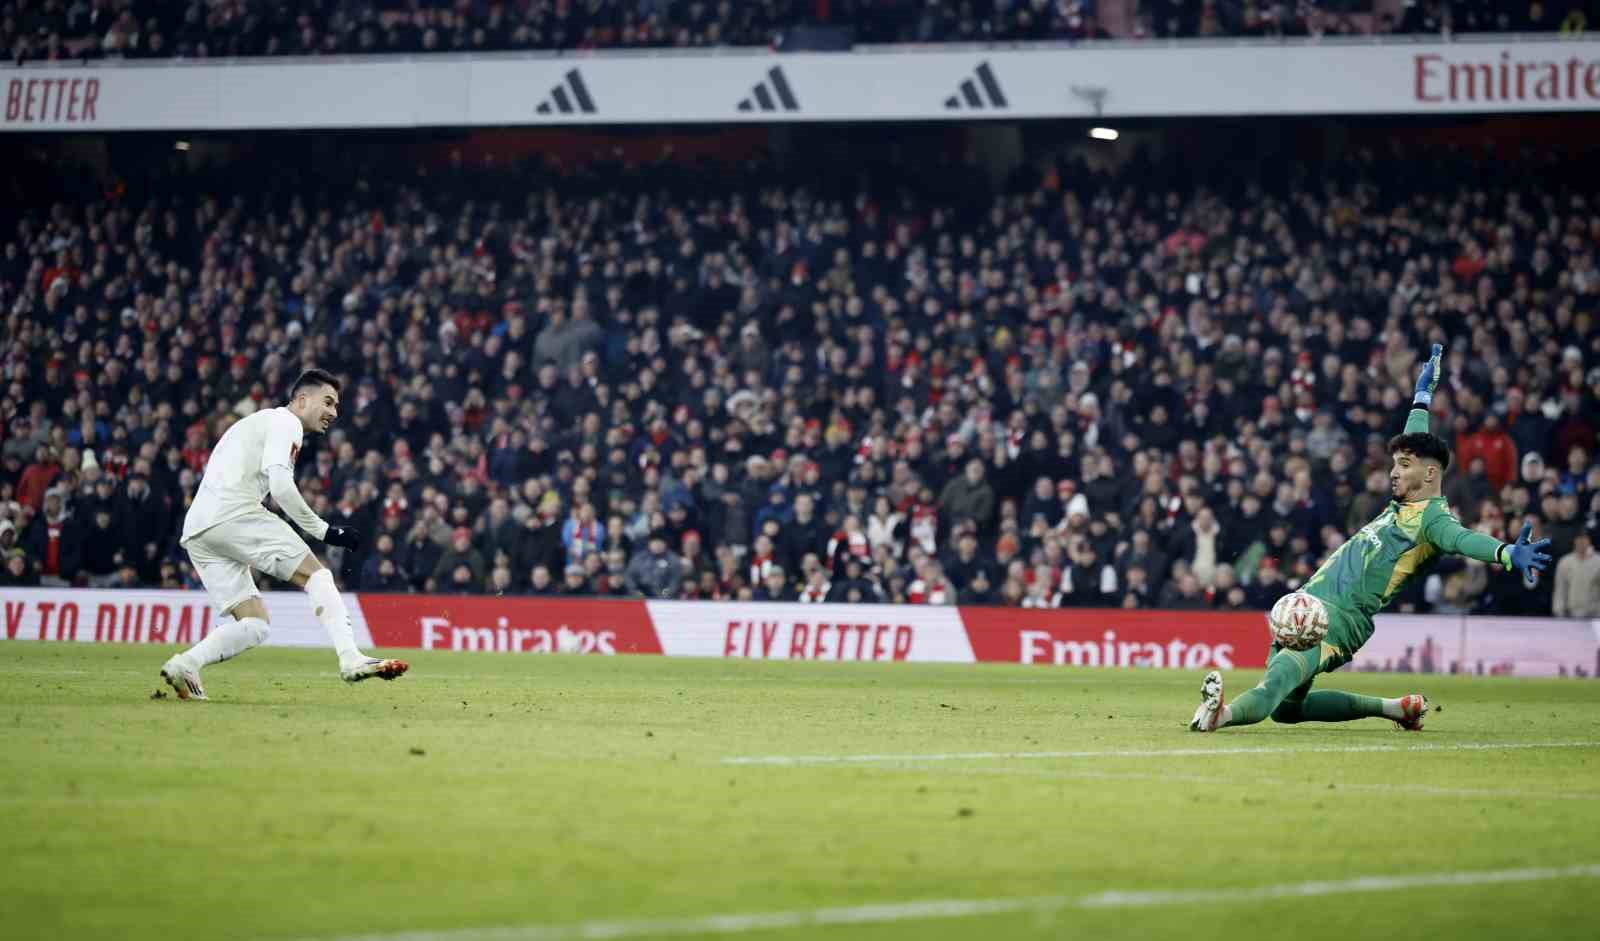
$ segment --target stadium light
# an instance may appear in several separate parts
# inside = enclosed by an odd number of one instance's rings
[[[1113,141],[1117,140],[1120,135],[1116,129],[1105,127],[1092,127],[1089,132],[1090,137],[1098,140]]]
[[[186,152],[190,150],[191,146],[190,142],[186,140],[177,140],[174,146],[176,151]]]

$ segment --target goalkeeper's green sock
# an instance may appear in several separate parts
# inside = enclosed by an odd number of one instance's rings
[[[1399,699],[1391,700],[1334,690],[1321,690],[1309,693],[1296,711],[1278,718],[1279,721],[1297,722],[1301,721],[1340,722],[1373,717],[1399,718],[1403,715],[1399,710]],[[1390,702],[1394,704],[1395,713],[1391,716],[1388,706]]]

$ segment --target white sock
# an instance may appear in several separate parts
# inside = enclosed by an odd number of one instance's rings
[[[1382,701],[1382,708],[1385,717],[1396,720],[1403,720],[1405,717],[1401,698],[1384,698]]]
[[[1231,705],[1224,704],[1219,711],[1217,722],[1217,727],[1221,728],[1231,721],[1232,715],[1232,710]]]
[[[355,644],[352,627],[346,607],[337,589],[331,570],[324,568],[319,570],[308,579],[305,588],[312,604],[315,615],[326,631],[343,667],[364,657]]]
[[[268,622],[258,618],[247,618],[220,624],[198,643],[183,654],[197,669],[232,658],[251,648],[264,643],[270,632]]]

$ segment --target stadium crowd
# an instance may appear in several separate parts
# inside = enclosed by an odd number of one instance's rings
[[[782,45],[786,31],[806,25],[849,27],[856,42],[933,42],[967,40],[1080,39],[1108,35],[1095,24],[1093,0],[927,2],[923,0],[509,0],[317,0],[254,2],[239,0],[10,0],[0,8],[0,38],[13,59],[141,58],[297,55]]]
[[[784,46],[786,33],[805,25],[845,27],[857,43],[1014,42],[1018,41],[1346,34],[1512,32],[1582,33],[1597,15],[1595,0],[1553,0],[1512,3],[1486,0],[1022,0],[276,0],[6,0],[0,3],[0,45],[12,61],[118,58],[134,59],[629,48]]]
[[[1503,0],[1218,0],[1143,0],[1134,28],[1135,34],[1172,38],[1219,36],[1267,37],[1341,35],[1453,35],[1477,33],[1558,33],[1569,36],[1583,34],[1591,23],[1599,22],[1600,5],[1593,0],[1525,0],[1516,3]]]
[[[279,404],[299,369],[316,363],[346,379],[333,433],[308,437],[297,467],[301,490],[323,517],[370,534],[358,552],[316,545],[350,589],[1065,606],[1265,608],[1387,504],[1387,438],[1402,426],[1419,353],[1436,340],[1449,348],[1433,421],[1456,451],[1445,493],[1465,523],[1506,539],[1527,519],[1552,540],[1559,565],[1530,593],[1511,575],[1454,557],[1399,603],[1399,610],[1600,615],[1600,464],[1594,459],[1600,407],[1600,203],[1541,164],[1490,164],[1412,154],[1327,168],[1293,186],[1163,187],[1148,166],[1094,178],[1072,164],[1052,164],[975,205],[869,182],[832,194],[762,165],[735,176],[674,165],[503,168],[321,180],[235,168],[203,184],[178,178],[20,214],[0,237],[4,386],[0,388],[0,581],[7,585],[194,586],[176,537],[212,446],[238,416]]]

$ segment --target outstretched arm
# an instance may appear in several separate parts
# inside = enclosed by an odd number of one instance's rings
[[[1514,568],[1522,572],[1525,582],[1531,588],[1535,575],[1549,564],[1550,556],[1542,551],[1550,545],[1549,538],[1530,543],[1531,524],[1525,524],[1516,544],[1507,544],[1487,535],[1468,530],[1445,509],[1430,509],[1424,516],[1423,538],[1443,551],[1502,566],[1508,571]],[[1442,344],[1433,344],[1429,359],[1420,372],[1414,392],[1413,406],[1404,429],[1407,434],[1430,431],[1429,410],[1442,370]]]
[[[1466,529],[1456,518],[1447,511],[1431,507],[1425,512],[1422,530],[1423,539],[1447,553],[1461,555],[1481,561],[1503,564],[1501,551],[1504,544],[1492,537]],[[1404,429],[1405,434],[1430,433],[1429,408],[1441,373],[1442,344],[1434,344],[1417,380],[1412,407]]]
[[[1552,558],[1544,551],[1551,545],[1549,538],[1530,542],[1532,523],[1525,523],[1517,541],[1510,545],[1485,534],[1466,529],[1447,511],[1430,507],[1426,513],[1423,528],[1424,539],[1445,552],[1460,555],[1501,566],[1507,570],[1518,569],[1530,585],[1535,573],[1546,568]]]
[[[1429,411],[1434,392],[1442,372],[1442,344],[1433,344],[1429,359],[1421,371],[1415,388],[1412,408],[1405,424],[1404,433],[1409,434],[1430,432],[1430,424]]]
[[[1414,405],[1408,414],[1407,420],[1404,429],[1404,434],[1423,433],[1431,433],[1430,413],[1427,407]]]
[[[1494,537],[1465,528],[1450,512],[1430,506],[1426,512],[1423,530],[1425,540],[1446,553],[1460,555],[1480,561],[1509,567],[1503,557],[1503,550],[1507,545]]]

